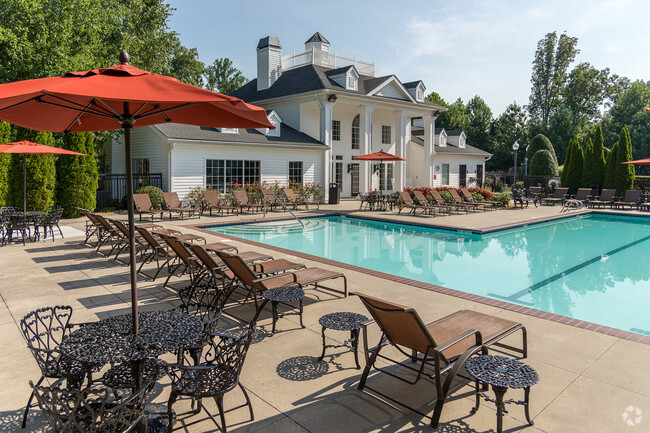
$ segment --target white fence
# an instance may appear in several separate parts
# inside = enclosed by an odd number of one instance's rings
[[[334,52],[327,52],[313,49],[306,51],[290,55],[282,58],[282,69],[285,70],[291,69],[309,64],[313,64],[333,68],[337,68],[351,65],[355,66],[360,74],[374,76],[375,74],[375,62],[362,61],[356,58],[352,58],[338,55]]]

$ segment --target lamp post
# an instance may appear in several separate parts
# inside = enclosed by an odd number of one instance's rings
[[[516,140],[512,146],[512,148],[514,152],[514,173],[513,190],[516,189],[517,171],[517,155],[520,144]]]

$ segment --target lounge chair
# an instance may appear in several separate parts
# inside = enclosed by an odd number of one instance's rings
[[[486,212],[486,206],[482,204],[466,202],[458,193],[456,189],[450,188],[448,191],[452,197],[452,202],[457,205],[462,205],[467,206],[471,209],[475,211],[481,210]]]
[[[452,384],[459,371],[470,356],[479,352],[487,353],[489,346],[497,346],[527,356],[527,336],[525,328],[519,323],[470,310],[461,310],[426,325],[414,309],[355,292],[350,293],[359,296],[383,334],[376,348],[368,349],[368,339],[367,326],[363,327],[363,340],[366,365],[358,386],[360,390],[367,388],[385,398],[403,406],[409,407],[391,397],[367,385],[367,379],[372,368],[413,385],[420,380],[429,377],[434,379],[437,397],[435,408],[431,418],[431,427],[437,428],[446,398],[453,391]],[[503,344],[500,340],[520,330],[523,338],[521,348]],[[391,345],[409,360],[408,362],[391,358],[379,352],[387,345]],[[413,380],[405,379],[394,367],[394,363],[417,374]],[[427,415],[410,408],[423,416]]]
[[[149,246],[143,254],[141,263],[138,269],[138,273],[141,273],[142,267],[146,264],[156,261],[157,267],[156,273],[152,276],[146,274],[142,272],[143,275],[150,278],[155,281],[162,269],[172,261],[177,256],[174,252],[169,250],[162,245],[158,241],[147,229],[141,228],[135,228]]]
[[[567,211],[571,209],[580,209],[587,205],[591,192],[591,188],[579,188],[574,196],[564,201],[563,206],[560,212]]]
[[[446,214],[450,214],[451,210],[449,206],[436,204],[431,204],[424,195],[422,191],[414,190],[413,193],[415,197],[421,205],[427,206],[429,211],[435,214],[436,211]]]
[[[166,212],[165,210],[154,209],[149,197],[148,194],[133,194],[134,207],[134,211],[139,213],[140,222],[142,219],[142,214],[147,214],[151,215],[152,223],[155,215],[160,216],[161,220]]]
[[[289,204],[294,207],[295,210],[299,206],[305,206],[306,209],[308,209],[308,203],[305,201],[298,198],[294,191],[290,188],[283,188],[283,192],[285,196],[285,204]]]
[[[554,205],[558,202],[564,204],[565,199],[569,188],[556,188],[553,195],[549,197],[543,198],[540,199],[540,203],[543,204],[545,203]]]
[[[415,204],[408,191],[400,191],[399,194],[401,199],[403,203],[398,204],[398,213],[399,215],[404,208],[410,208],[409,213],[413,213],[414,216],[417,209],[421,209],[423,214],[429,207],[422,204]]]
[[[594,199],[589,201],[588,206],[592,207],[610,206],[610,209],[614,202],[615,195],[616,191],[615,189],[603,189],[600,195]]]
[[[263,189],[262,191],[264,199],[265,205],[268,207],[270,207],[271,211],[279,206],[281,206],[280,202],[275,195],[272,190],[267,189]]]
[[[190,216],[194,216],[199,210],[194,208],[183,206],[182,205],[177,193],[175,192],[167,192],[163,193],[164,201],[166,209],[170,211],[170,221],[172,217],[172,213],[176,213],[180,214],[181,220],[184,219],[184,215],[187,214]],[[199,216],[200,219],[200,213]]]
[[[636,207],[638,208],[641,201],[641,190],[627,190],[624,197],[619,201],[613,202],[613,208],[618,209],[619,207],[623,209],[627,206],[631,208]]]
[[[234,190],[232,191],[236,201],[236,206],[239,207],[239,211],[243,212],[244,208],[246,208],[250,211],[251,209],[262,210],[265,214],[265,209],[264,205],[250,202],[248,195],[245,190]]]
[[[454,203],[447,203],[442,196],[439,191],[435,190],[430,191],[431,196],[438,205],[443,206],[447,206],[450,211],[454,210],[459,213],[462,211],[469,214],[470,207],[466,205]]]
[[[321,288],[347,296],[347,279],[343,273],[331,271],[314,267],[263,277],[246,263],[240,256],[226,253],[218,250],[216,254],[226,265],[230,269],[240,282],[245,290],[251,294],[257,305],[257,293],[273,288],[280,287],[290,283],[296,283],[303,288],[312,286],[315,288]],[[342,290],[335,289],[328,287],[319,284],[324,281],[343,277],[344,289]]]
[[[204,208],[210,209],[210,215],[212,215],[212,210],[215,209],[223,216],[224,211],[238,214],[238,210],[237,207],[226,204],[219,193],[213,190],[207,190],[203,192]]]
[[[195,285],[195,276],[200,267],[198,261],[187,248],[183,243],[171,236],[163,237],[164,241],[175,254],[173,260],[168,262],[168,275],[162,287],[166,287],[171,277],[174,276],[181,277],[188,273],[191,285]]]
[[[471,192],[466,188],[461,188],[461,193],[463,194],[463,198],[468,202],[486,206],[486,209],[495,210],[502,202],[490,201],[480,200],[476,200]]]
[[[227,270],[227,267],[221,259],[208,253],[208,252],[202,245],[190,245],[189,247],[192,252],[197,258],[201,266],[195,282],[200,283],[208,275],[213,285],[217,287],[221,285],[225,287],[231,283],[234,276],[231,271]],[[258,261],[272,260],[271,256],[265,254],[254,252],[244,252],[239,255],[248,264]]]

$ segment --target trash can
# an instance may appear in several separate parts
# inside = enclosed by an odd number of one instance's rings
[[[329,199],[328,203],[331,204],[339,204],[340,200],[340,191],[339,184],[337,183],[330,183],[329,186]]]

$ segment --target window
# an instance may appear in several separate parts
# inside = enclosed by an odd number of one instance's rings
[[[150,172],[150,159],[146,158],[148,159],[133,159],[132,162],[132,173],[135,174],[149,174]]]
[[[339,189],[342,185],[343,181],[343,156],[341,155],[336,155],[335,157],[334,170],[334,182],[335,182],[339,185]]]
[[[356,90],[357,88],[357,79],[353,74],[349,74],[348,77],[348,83],[347,88],[350,89]]]
[[[261,181],[260,166],[260,161],[224,160],[206,160],[206,187],[211,188],[218,191],[225,192],[229,189],[232,189],[233,184],[249,184]]]
[[[380,179],[379,177],[380,185],[380,189],[384,191],[393,189],[392,181],[393,177],[393,173],[394,163],[381,163],[380,166]]]
[[[442,164],[442,185],[447,186],[445,185],[449,185],[449,164]]]
[[[289,181],[295,183],[299,184],[303,184],[303,161],[289,161]]]
[[[335,141],[340,141],[341,132],[340,125],[340,121],[338,120],[333,120],[332,123],[332,140]]]
[[[360,130],[359,126],[360,122],[360,117],[358,114],[353,120],[352,125],[352,129],[351,148],[354,149],[360,149]]]
[[[416,100],[418,101],[422,101],[423,99],[423,92],[421,88],[419,86],[416,91]]]
[[[382,126],[382,144],[390,144],[391,142],[391,126],[383,125]]]

